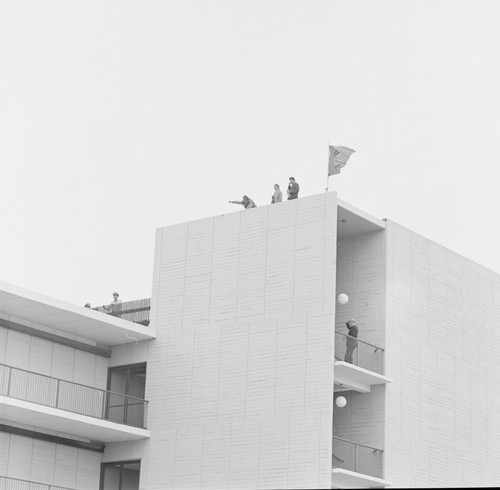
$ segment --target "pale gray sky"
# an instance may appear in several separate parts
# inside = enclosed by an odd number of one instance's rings
[[[389,218],[492,269],[500,272],[499,178],[500,88],[500,2],[495,0],[382,0],[278,1],[94,0],[0,0],[0,280],[78,304],[104,304],[117,289],[124,300],[148,297],[151,293],[155,228],[242,209],[227,202],[248,194],[259,205],[269,204],[274,182],[285,188],[292,174],[301,185],[301,197],[325,192],[329,144],[348,146],[356,150],[341,174],[330,178],[330,188],[343,200],[379,218]]]

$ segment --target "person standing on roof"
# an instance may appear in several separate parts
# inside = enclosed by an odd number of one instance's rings
[[[275,190],[272,196],[271,204],[282,202],[282,192],[278,184],[275,184],[274,187]]]
[[[289,183],[287,191],[288,195],[288,200],[297,199],[300,188],[299,184],[296,182],[294,177],[290,177],[289,179]]]
[[[244,195],[242,198],[242,201],[229,201],[229,203],[239,204],[243,205],[245,209],[257,207],[253,200],[248,197],[249,196]]]
[[[114,298],[108,306],[104,305],[103,304],[103,308],[107,311],[105,312],[112,312],[121,309],[121,305],[122,301],[119,299],[119,295],[118,291],[113,293],[113,298]]]

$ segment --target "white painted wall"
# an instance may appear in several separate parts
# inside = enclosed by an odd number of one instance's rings
[[[83,490],[99,489],[101,453],[90,451],[16,435],[0,432],[0,475],[47,484]],[[42,339],[9,329],[0,326],[0,363],[41,374],[103,389],[106,389],[108,358],[82,351],[47,340]],[[54,435],[72,437],[62,433],[47,431]],[[91,399],[82,399],[79,403],[92,403]],[[37,430],[36,427],[22,426],[27,429]],[[2,420],[3,424],[9,425],[8,421]]]
[[[35,372],[44,375],[106,390],[108,359],[102,356],[63,345],[0,326],[0,363],[17,368]]]
[[[386,387],[386,448],[385,459],[386,477],[399,487],[438,487],[499,486],[500,480],[500,281],[499,275],[395,223],[387,221],[387,283],[386,374],[395,380]]]
[[[0,432],[0,475],[8,477],[80,490],[97,490],[99,485],[101,453],[90,451],[16,435]]]
[[[357,320],[359,331],[359,339],[384,348],[385,342],[386,253],[385,247],[386,239],[385,231],[378,231],[339,239],[337,247],[337,294],[346,293],[349,298],[348,304],[343,305],[336,303],[336,331],[347,335],[346,321],[353,318]],[[370,393],[363,394],[353,391],[338,393],[347,398],[347,406],[340,408],[334,405],[333,430],[334,435],[352,442],[384,450],[385,444],[385,386],[373,386]],[[377,464],[371,467],[369,461],[358,461],[358,471],[365,471],[374,476],[383,477],[383,461],[378,452],[373,459]],[[370,363],[375,363],[378,367],[383,364],[383,355],[381,351],[370,356],[372,349],[367,349],[366,364],[362,363],[363,367],[369,368]],[[335,342],[341,341],[336,353],[341,354],[340,360],[344,360],[345,342],[343,337],[338,337]],[[361,355],[359,351],[367,348],[360,343],[354,356]],[[362,449],[359,458],[370,454],[370,450]]]
[[[151,320],[159,334],[150,344],[146,396],[150,400],[148,428],[152,431],[149,453],[142,461],[141,488],[154,489],[177,488],[327,488],[331,486],[331,438],[332,434],[333,346],[336,244],[336,193],[329,193],[158,229],[156,241]]]
[[[383,346],[385,341],[385,306],[386,284],[386,239],[385,231],[379,231],[340,239],[337,248],[337,294],[346,293],[350,300],[344,305],[337,303],[335,327],[336,331],[347,334],[346,321],[355,318],[358,324],[360,339],[378,346]]]
[[[150,341],[144,341],[135,343],[117,345],[112,347],[112,352],[108,367],[114,367],[142,363],[148,361],[148,350]]]

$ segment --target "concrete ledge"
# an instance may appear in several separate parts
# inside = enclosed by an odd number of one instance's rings
[[[0,396],[0,419],[11,422],[66,434],[102,442],[115,442],[151,438],[150,430],[143,429],[66,411],[4,396]]]
[[[332,468],[332,488],[348,489],[363,488],[378,488],[390,486],[392,485],[392,483],[384,479],[379,478],[364,474],[340,468]]]
[[[371,386],[381,384],[389,383],[393,381],[391,378],[360,367],[343,361],[335,361],[334,366],[334,384],[340,386],[336,391],[341,391],[354,390],[363,393],[367,393],[371,391]]]
[[[153,339],[157,337],[155,328],[145,326],[107,314],[59,300],[0,281],[0,310],[6,320],[15,321],[19,319],[29,322],[28,326],[37,329],[37,324],[47,328],[43,330],[53,333],[63,332],[78,337],[82,337],[105,346],[118,345]]]

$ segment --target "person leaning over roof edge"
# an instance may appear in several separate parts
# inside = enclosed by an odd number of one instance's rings
[[[257,207],[253,200],[248,197],[249,196],[244,195],[242,198],[242,201],[229,201],[229,203],[239,204],[243,205],[245,209]]]

